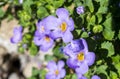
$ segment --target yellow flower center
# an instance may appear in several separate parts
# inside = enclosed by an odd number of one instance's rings
[[[59,73],[58,69],[57,71],[56,69],[55,74],[58,75]]]
[[[42,33],[43,32],[45,31],[44,26],[41,27],[41,28]]]
[[[77,58],[79,61],[83,61],[84,59],[84,53],[80,52],[77,56]]]
[[[47,36],[46,35],[45,40],[48,42],[50,42],[50,38]]]
[[[67,27],[67,26],[66,22],[63,22],[60,26],[61,31],[64,32],[66,31]]]

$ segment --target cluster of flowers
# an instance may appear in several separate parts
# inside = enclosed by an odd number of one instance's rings
[[[40,46],[40,50],[42,51],[46,51],[54,45],[54,40],[56,40],[58,38],[62,38],[63,42],[67,43],[71,41],[72,41],[73,37],[72,33],[70,32],[74,30],[74,23],[73,19],[69,17],[69,12],[64,8],[60,8],[56,10],[56,14],[58,17],[53,16],[51,15],[43,19],[39,22],[37,24],[37,29],[34,36],[34,43],[39,46]]]
[[[67,44],[63,49],[64,54],[68,56],[67,62],[66,62],[69,67],[75,70],[75,71],[77,75],[78,79],[87,79],[87,78],[83,76],[89,70],[89,66],[90,66],[94,63],[95,59],[95,54],[93,52],[89,52],[88,50],[88,46],[85,40],[81,38],[82,39],[79,39],[73,40],[73,36],[71,32],[72,31],[74,30],[74,22],[72,18],[68,16],[70,16],[68,11],[64,8],[60,8],[56,10],[56,13],[57,17],[51,15],[43,19],[36,24],[37,28],[37,30],[35,32],[34,39],[33,39],[35,44],[40,47],[40,50],[43,51],[48,51],[54,44],[54,40],[60,38],[64,41],[63,42]],[[46,75],[46,79],[60,79],[65,77],[66,73],[66,72],[64,68],[64,62],[60,60],[57,65],[54,61],[50,61],[47,66],[47,67],[49,70],[49,71]],[[14,35],[11,39],[11,42],[14,43],[18,43],[22,38],[22,27],[19,27],[14,29]],[[77,9],[77,13],[79,14],[84,12],[83,9],[83,7],[78,7]],[[93,79],[101,79],[96,75],[91,78]]]
[[[88,79],[84,76],[83,76],[87,71],[88,73],[89,67],[90,66],[94,63],[95,59],[95,54],[93,52],[89,52],[88,49],[88,48],[87,44],[85,40],[81,38],[81,39],[74,40],[69,43],[69,44],[64,47],[63,51],[65,55],[69,56],[69,58],[68,58],[66,63],[67,63],[68,66],[74,70],[75,70],[76,74],[77,74],[77,78],[80,79]],[[60,62],[59,60],[57,65],[56,63],[52,61],[48,63],[47,68],[49,69],[49,73],[46,75],[46,79],[60,79],[64,77],[66,73],[64,67],[63,69],[64,65],[64,62],[60,60]],[[93,75],[91,79],[99,79],[101,78],[96,75]]]

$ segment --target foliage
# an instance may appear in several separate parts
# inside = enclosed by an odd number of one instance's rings
[[[19,0],[6,0],[2,2],[0,2],[1,9],[0,7],[0,20],[1,20],[7,17],[11,16],[19,20],[19,24],[23,27],[23,34],[24,33],[22,41],[19,42],[19,50],[20,52],[24,52],[24,50],[29,50],[31,55],[35,55],[39,52],[39,47],[35,45],[33,41],[34,35],[36,29],[36,23],[46,17],[50,15],[52,15],[56,16],[55,12],[58,8],[63,7],[67,9],[70,13],[70,15],[73,19],[75,24],[74,23],[75,28],[73,32],[72,33],[75,39],[83,38],[86,39],[89,47],[89,50],[95,52],[96,56],[96,60],[94,64],[94,65],[91,66],[89,70],[85,75],[88,79],[90,79],[92,75],[98,74],[102,79],[115,79],[120,78],[120,68],[119,70],[120,64],[120,49],[119,51],[120,45],[120,24],[119,20],[120,16],[120,2],[119,0],[113,1],[115,0],[25,0],[21,3],[19,3]],[[68,58],[63,55],[63,51],[60,50],[60,48],[65,46],[65,44],[60,40],[61,41],[56,41],[55,45],[53,49],[53,56],[46,55],[46,61],[53,60],[57,61],[61,59],[65,61]],[[44,79],[46,72],[43,68],[42,70],[33,69],[33,73],[31,78],[28,79]],[[71,74],[71,72],[68,71],[72,70],[66,66],[64,67],[67,71],[66,75],[64,79],[76,79],[76,75],[73,70]],[[84,13],[80,14],[77,14],[76,9],[79,5],[84,7]],[[3,8],[6,4],[9,4],[7,11],[4,11]],[[23,48],[23,44],[25,44],[28,46],[25,48]],[[28,33],[24,32],[25,29],[28,29]],[[12,9],[16,10],[14,11],[16,12],[12,13]],[[94,43],[96,44],[94,47]],[[92,43],[90,41],[91,39]]]

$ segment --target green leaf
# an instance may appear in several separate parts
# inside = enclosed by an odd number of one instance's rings
[[[45,55],[45,61],[49,61],[54,60],[54,56],[49,55]]]
[[[73,74],[71,79],[77,79],[77,75],[75,74]]]
[[[100,3],[101,8],[102,6],[107,7],[108,7],[109,2],[108,1],[110,0],[101,0],[103,1],[99,0],[98,0]]]
[[[108,42],[104,42],[101,44],[101,48],[109,50],[108,51],[108,55],[107,56],[109,57],[113,55],[114,55],[115,51],[114,53],[114,47],[112,43],[107,41]]]
[[[35,68],[33,68],[32,72],[32,76],[36,76],[39,75],[40,72],[41,71]]]
[[[107,29],[104,29],[103,33],[102,33],[105,39],[110,40],[112,40],[114,38],[114,34],[115,32],[111,30]]]
[[[21,45],[18,49],[18,50],[20,53],[24,53],[24,49]]]
[[[110,78],[113,79],[117,79],[117,74],[115,72],[111,71],[110,72]]]
[[[96,21],[96,18],[94,14],[90,19],[90,21],[87,21],[92,25],[94,25]]]
[[[58,45],[59,46],[55,46],[53,49],[54,56],[58,58],[59,59],[64,57],[62,56],[64,56],[60,50],[60,46]]]
[[[23,4],[23,9],[30,14],[31,14],[31,7],[30,7],[33,3],[33,1],[31,0],[26,0]]]
[[[91,13],[94,12],[94,8],[92,0],[85,0],[86,5],[89,7]]]
[[[114,56],[112,58],[113,63],[115,64],[119,63],[120,59],[120,56],[118,55]]]
[[[81,36],[81,38],[87,38],[89,36],[87,32],[83,32]]]
[[[32,76],[33,77],[27,78],[30,79],[36,79],[36,78]]]
[[[1,7],[0,10],[0,18],[2,18],[3,17],[5,13],[2,9]]]
[[[30,53],[32,55],[36,55],[38,53],[38,49],[36,45],[32,42],[30,49],[29,47]]]
[[[37,17],[41,19],[49,15],[45,7],[39,7],[39,9],[37,11]]]
[[[104,30],[103,29],[102,25],[95,25],[93,28],[93,32],[95,33],[99,33]]]
[[[97,13],[103,14],[107,13],[108,9],[107,7],[101,7],[99,8]]]
[[[106,29],[112,30],[112,17],[108,17],[108,19],[106,16],[106,19],[104,23],[102,24],[105,26],[105,30]]]
[[[56,9],[62,6],[65,0],[57,0],[59,1],[55,1],[54,0],[53,5]]]
[[[45,79],[45,77],[46,73],[47,73],[45,69],[41,69],[40,72],[40,79]]]
[[[119,31],[118,37],[120,40],[120,29]]]
[[[102,20],[102,14],[96,14],[98,21],[99,24]]]
[[[98,75],[99,74],[102,73],[106,75],[107,75],[106,68],[107,70],[107,66],[106,65],[102,65],[98,67],[97,67],[96,71]]]
[[[119,75],[120,77],[120,63],[116,64],[115,63],[115,68],[116,68]]]

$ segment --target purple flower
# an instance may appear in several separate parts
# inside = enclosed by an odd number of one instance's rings
[[[65,64],[64,63],[64,62],[60,60],[60,62],[59,60],[57,64],[53,61],[49,62],[47,66],[47,67],[49,71],[46,75],[46,79],[59,79],[64,78],[64,77],[66,73],[65,69],[63,68]]]
[[[93,75],[91,79],[101,79],[99,76],[95,75],[94,76]]]
[[[79,14],[83,14],[84,12],[84,7],[82,6],[80,6],[76,8],[77,13]]]
[[[69,12],[64,8],[60,8],[56,10],[56,15],[59,17],[57,18],[56,19],[52,17],[48,19],[47,20],[46,26],[50,29],[54,30],[52,32],[52,37],[54,37],[56,39],[61,37],[64,42],[67,43],[71,41],[72,41],[73,37],[72,33],[70,32],[74,30],[74,23],[73,19],[69,17]]]
[[[40,46],[40,50],[43,51],[47,51],[52,47],[54,43],[54,39],[52,37],[50,29],[49,30],[46,26],[46,23],[48,18],[52,18],[51,17],[50,15],[49,17],[45,18],[37,23],[36,26],[37,24],[37,30],[35,32],[34,39],[34,43],[38,46]]]
[[[47,35],[39,36],[35,36],[34,39],[34,43],[39,46],[40,46],[40,50],[43,51],[47,51],[53,46],[54,42],[55,41],[51,38],[50,34],[45,34]]]
[[[82,75],[77,73],[77,79],[88,79],[86,77]]]
[[[22,4],[23,2],[23,0],[19,0],[19,3]]]
[[[15,27],[13,32],[14,34],[12,38],[11,36],[11,42],[13,43],[17,43],[22,40],[22,28],[23,30],[22,26],[18,27]]]
[[[37,28],[35,35],[36,36],[38,36],[38,34],[41,35],[45,35],[46,33],[50,33],[50,30],[46,27],[45,23],[46,25],[46,18],[43,19],[36,24]]]
[[[92,52],[88,52],[88,47],[86,41],[83,39],[79,39],[79,40],[80,43],[76,43],[74,44],[73,42],[73,46],[77,44],[79,44],[77,45],[81,47],[71,47],[73,48],[72,51],[70,46],[72,46],[71,43],[66,46],[63,51],[64,51],[65,54],[69,56],[68,60],[67,61],[67,65],[72,68],[76,70],[77,73],[79,73],[83,74],[87,72],[89,68],[88,66],[90,66],[94,63],[95,59],[95,54]],[[78,41],[78,40],[74,40],[74,41]],[[78,50],[79,48],[79,52]],[[76,50],[78,51],[75,51]]]

